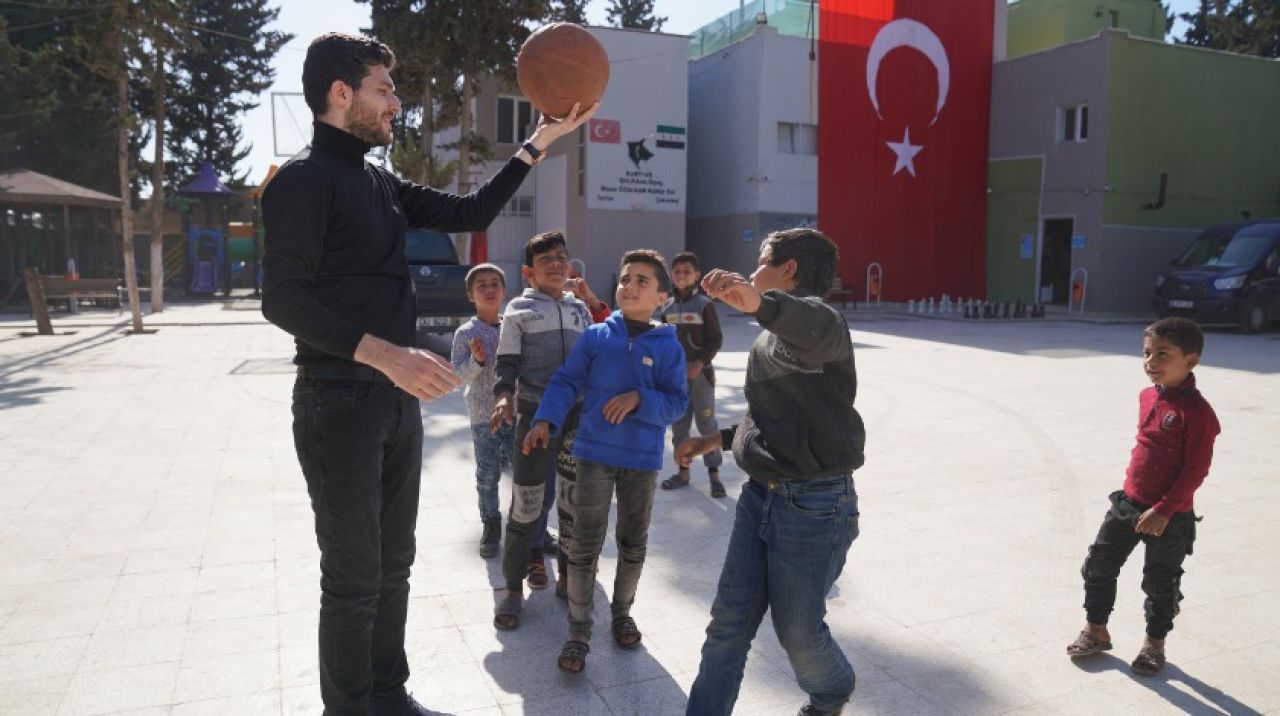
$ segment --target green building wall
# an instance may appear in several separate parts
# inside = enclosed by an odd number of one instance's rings
[[[1200,227],[1241,218],[1244,211],[1255,218],[1280,216],[1280,75],[1280,62],[1115,35],[1111,47],[1108,100],[1110,115],[1106,142],[1108,191],[1104,199],[1103,221],[1109,225],[1165,227]],[[1156,199],[1162,172],[1168,174],[1166,201],[1161,209],[1142,208]]]
[[[1160,40],[1165,34],[1165,14],[1157,0],[1018,0],[1010,4],[1008,14],[1007,57],[1014,58],[1094,36],[1104,28],[1126,29],[1131,35]]]
[[[1036,294],[1036,268],[1038,260],[1041,189],[1043,160],[1039,157],[991,160],[988,166],[988,206],[986,236],[986,255],[987,298],[996,301],[1033,301]],[[1021,245],[1024,236],[1030,237],[1031,255],[1024,257]]]

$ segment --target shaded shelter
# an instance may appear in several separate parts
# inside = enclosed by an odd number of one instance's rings
[[[69,273],[68,259],[75,259],[76,272],[84,277],[119,278],[122,274],[123,259],[120,248],[115,242],[122,203],[120,198],[33,171],[19,168],[0,171],[0,304],[8,304],[16,294],[24,296],[22,269],[32,266],[47,276]]]

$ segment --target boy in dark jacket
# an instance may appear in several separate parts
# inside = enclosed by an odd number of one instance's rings
[[[1112,648],[1107,623],[1115,602],[1117,578],[1125,561],[1140,541],[1146,545],[1143,582],[1147,638],[1130,668],[1139,675],[1155,675],[1165,666],[1164,641],[1180,608],[1182,563],[1192,551],[1196,530],[1193,495],[1209,471],[1215,439],[1221,429],[1215,413],[1197,389],[1193,369],[1198,363],[1204,340],[1198,325],[1187,319],[1172,317],[1159,320],[1144,330],[1143,366],[1153,385],[1141,391],[1137,443],[1133,449],[1123,489],[1110,494],[1111,504],[1082,568],[1085,591],[1086,626],[1066,651],[1072,659],[1092,655]]]
[[[588,328],[564,365],[556,373],[547,387],[522,448],[526,452],[545,446],[561,427],[580,394],[584,396],[572,452],[577,459],[576,483],[566,485],[560,500],[573,515],[574,535],[569,547],[568,571],[569,635],[557,662],[561,669],[576,674],[584,669],[593,627],[592,612],[597,562],[605,537],[611,500],[616,489],[618,504],[616,536],[619,556],[612,601],[612,635],[619,646],[627,650],[639,646],[642,636],[629,614],[643,566],[657,474],[663,462],[665,429],[687,409],[684,353],[671,326],[651,322],[654,312],[666,301],[671,287],[662,257],[654,251],[630,251],[623,257],[616,294],[619,309],[604,322]]]
[[[854,671],[825,625],[825,598],[844,565],[847,550],[858,533],[858,512],[852,472],[863,464],[864,426],[853,405],[857,384],[851,338],[843,316],[821,299],[833,282],[838,250],[825,235],[807,228],[771,233],[763,243],[756,271],[748,277],[713,269],[701,282],[707,295],[755,318],[763,330],[749,352],[744,392],[749,408],[741,423],[714,436],[688,439],[677,448],[677,462],[686,466],[694,457],[731,444],[736,463],[749,475],[737,505],[734,526],[713,606],[699,672],[691,689],[687,709],[689,716],[727,715],[733,711],[751,642],[767,610],[800,684],[810,697],[800,714],[837,715],[854,691]]]
[[[720,433],[715,416],[715,382],[712,361],[722,345],[722,333],[714,302],[703,293],[698,285],[702,277],[698,256],[692,252],[681,252],[672,259],[671,276],[674,293],[661,312],[663,322],[676,327],[676,334],[686,354],[686,373],[690,405],[686,413],[672,425],[672,445],[674,449],[689,436],[691,425],[695,423],[699,435],[706,436]],[[726,496],[725,488],[719,477],[719,466],[723,463],[722,451],[715,450],[703,456],[710,483],[710,494],[717,498]],[[668,490],[684,487],[690,483],[689,466],[678,466],[678,473],[661,481],[661,488]]]

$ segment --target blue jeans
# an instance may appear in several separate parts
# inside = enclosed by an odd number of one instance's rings
[[[686,714],[690,716],[720,716],[733,712],[751,643],[767,609],[778,637],[788,656],[800,687],[809,695],[811,705],[824,711],[837,709],[850,699],[855,685],[854,671],[830,633],[825,621],[827,594],[844,566],[847,551],[858,534],[857,498],[851,475],[800,482],[760,482],[749,479],[739,496],[734,525],[703,647],[699,673],[691,689]]]
[[[478,495],[478,505],[481,519],[485,521],[501,518],[501,511],[498,491],[503,460],[510,462],[514,449],[514,429],[510,424],[503,425],[495,434],[488,423],[473,423],[471,427],[476,464],[476,487]]]

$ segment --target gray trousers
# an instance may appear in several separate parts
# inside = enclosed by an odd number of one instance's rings
[[[589,642],[592,634],[595,578],[598,570],[598,560],[606,534],[611,501],[616,490],[618,505],[616,531],[618,558],[611,606],[613,618],[628,616],[635,597],[647,550],[647,536],[652,510],[657,472],[613,467],[579,458],[576,482],[561,482],[560,502],[573,514],[574,534],[569,547],[567,590],[568,602],[569,639]]]
[[[714,387],[703,373],[688,383],[689,409],[672,426],[672,441],[673,449],[690,436],[691,423],[695,423],[700,436],[708,436],[720,432],[715,416]],[[704,465],[709,469],[719,467],[723,461],[722,450],[716,450],[703,455]]]

